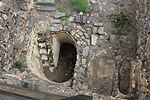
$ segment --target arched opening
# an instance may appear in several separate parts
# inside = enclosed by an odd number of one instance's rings
[[[74,46],[74,41],[68,34],[62,33],[64,34],[57,34],[53,35],[53,46],[52,50],[53,54],[53,58],[54,66],[52,67],[43,67],[45,76],[50,80],[54,82],[62,83],[63,82],[67,81],[73,77],[75,65],[76,64],[76,60],[77,50],[75,44]],[[50,68],[52,68],[51,72],[50,69]]]

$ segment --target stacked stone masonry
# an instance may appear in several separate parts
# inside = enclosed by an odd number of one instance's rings
[[[150,92],[149,88],[150,90],[149,84],[150,86],[150,76],[149,78],[150,72],[150,58],[149,60],[150,56],[150,1],[148,0],[137,0],[137,8],[136,15],[137,25],[138,45],[137,54],[139,61],[139,65],[138,65],[140,69],[139,68],[140,72],[140,76],[139,74],[140,79],[139,88],[138,88],[140,92],[139,93],[139,100],[144,100],[144,99],[148,100],[149,98],[150,93],[148,92]],[[143,85],[140,85],[141,84]]]
[[[2,9],[4,5],[0,1],[0,12],[3,12],[0,17],[4,25],[0,25],[0,30],[2,30],[2,35],[0,38],[0,78],[0,82],[14,85],[27,87],[39,90],[43,92],[51,92],[66,95],[86,94],[89,95],[99,96],[99,94],[112,95],[112,92],[115,92],[113,96],[124,97],[132,96],[132,92],[136,89],[136,96],[139,96],[139,100],[144,100],[144,98],[148,98],[150,85],[149,83],[150,79],[149,76],[150,72],[149,68],[150,62],[150,23],[149,21],[150,17],[150,0],[137,0],[136,22],[137,28],[138,46],[136,54],[137,54],[137,58],[132,61],[122,61],[128,66],[132,66],[130,71],[131,77],[130,75],[131,81],[130,86],[129,95],[124,95],[119,91],[118,86],[118,70],[116,70],[116,64],[112,56],[112,48],[109,42],[113,40],[113,35],[105,32],[106,30],[103,21],[97,21],[94,19],[97,15],[99,19],[101,18],[98,13],[86,14],[83,17],[83,25],[80,24],[80,17],[77,12],[77,14],[72,14],[65,22],[60,19],[65,16],[65,13],[57,11],[56,6],[55,0],[36,0],[36,2],[28,2],[31,0],[17,0],[18,6],[21,10],[14,13],[9,8]],[[62,33],[69,37],[68,42],[74,45],[77,50],[76,61],[72,79],[65,82],[61,83],[54,82],[48,79],[44,74],[44,68],[48,68],[48,70],[52,73],[57,66],[57,61],[54,57],[53,45],[55,44],[53,40],[55,35],[61,36]],[[23,58],[24,65],[23,69],[19,70],[12,67],[15,59],[19,58],[20,55],[22,60]],[[90,5],[94,5],[99,2],[98,0],[90,0]],[[99,6],[100,10],[102,5],[107,5],[108,2],[104,1],[102,4],[100,0]],[[110,99],[110,97],[105,96],[102,98]],[[90,21],[91,17],[95,20]],[[109,36],[112,40],[108,41]],[[115,8],[111,8],[112,11]],[[97,92],[98,94],[94,93]]]

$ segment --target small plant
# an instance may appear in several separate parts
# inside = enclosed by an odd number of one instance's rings
[[[68,1],[71,5],[75,5],[76,4],[76,0],[68,0]]]
[[[65,12],[64,8],[60,7],[56,10],[58,10],[58,12]]]
[[[23,67],[23,64],[21,60],[17,60],[14,64],[16,68],[20,69],[21,68]]]
[[[113,32],[113,34],[120,35],[122,35],[122,31],[124,28],[129,22],[127,15],[123,12],[122,12],[115,14],[111,14],[109,17],[109,18],[113,24],[116,29],[117,30]]]
[[[62,21],[66,21],[69,17],[71,14],[70,13],[65,11],[62,7],[60,7],[56,10],[59,12],[65,13],[65,16],[61,17],[60,20]]]
[[[88,1],[86,0],[68,0],[69,3],[75,6],[75,9],[79,12],[86,12],[88,8]]]
[[[65,21],[69,18],[66,16],[64,16],[60,18],[61,21]]]
[[[128,21],[128,17],[124,14],[126,13],[121,12],[119,13],[110,15],[110,18],[116,29],[117,28],[123,28],[126,24],[127,26]]]

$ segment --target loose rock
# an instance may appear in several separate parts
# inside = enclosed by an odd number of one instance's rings
[[[96,35],[92,34],[91,37],[91,45],[96,45],[98,37]]]
[[[95,4],[96,2],[96,0],[90,0],[92,4]]]
[[[97,34],[102,35],[104,34],[104,27],[100,27],[97,32]]]
[[[89,49],[91,49],[87,46],[88,47],[83,48],[83,52],[82,53],[83,57],[85,57],[85,59],[88,55],[89,53]]]
[[[58,27],[52,26],[50,27],[50,31],[54,32],[58,32],[60,29]]]
[[[84,33],[86,32],[83,33],[86,38],[89,39],[89,37],[88,33]]]
[[[62,17],[65,16],[65,13],[59,12],[55,12],[54,14],[54,18],[56,18],[57,19]]]
[[[94,22],[94,26],[98,27],[102,27],[103,25],[103,23],[98,23]]]
[[[44,60],[48,60],[48,57],[46,55],[42,55],[42,58],[40,59]]]
[[[29,19],[29,23],[28,28],[31,28],[32,29],[36,21],[36,20],[35,16],[31,16]]]
[[[40,11],[47,11],[48,12],[55,11],[55,7],[53,6],[48,6],[38,5],[36,9]]]
[[[85,75],[85,68],[81,67],[79,69],[80,74],[84,77]]]
[[[49,23],[56,24],[60,24],[61,23],[60,19],[53,19],[49,21],[51,22]]]
[[[45,49],[40,49],[40,54],[47,54],[47,50]]]

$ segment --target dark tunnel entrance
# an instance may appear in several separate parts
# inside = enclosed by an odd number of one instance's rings
[[[73,77],[75,65],[76,63],[76,58],[77,52],[76,48],[73,44],[69,43],[60,43],[59,59],[58,60],[57,67],[54,68],[53,72],[50,72],[47,67],[44,68],[44,72],[46,77],[52,81],[60,83],[67,81]]]

